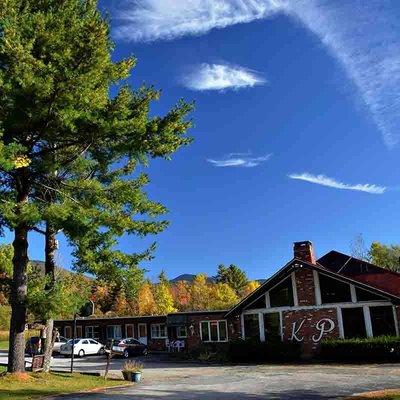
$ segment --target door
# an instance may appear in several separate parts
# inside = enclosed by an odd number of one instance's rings
[[[126,335],[125,337],[128,338],[133,338],[134,336],[134,325],[132,324],[128,324],[125,326],[126,332],[125,331]]]
[[[139,324],[138,325],[138,340],[142,343],[146,345],[147,345],[147,324],[141,323]]]

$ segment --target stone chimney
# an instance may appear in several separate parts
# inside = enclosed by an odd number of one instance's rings
[[[316,262],[316,258],[315,256],[312,242],[308,241],[302,241],[300,242],[295,242],[294,245],[294,258],[313,264],[317,263]]]

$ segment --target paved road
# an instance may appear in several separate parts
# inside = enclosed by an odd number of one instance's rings
[[[66,396],[64,400],[79,399],[84,400],[201,400],[275,400],[288,399],[299,400],[336,399],[356,393],[366,391],[400,387],[400,366],[394,365],[350,366],[305,365],[297,366],[208,366],[188,364],[168,364],[148,362],[144,371],[142,383],[129,388],[111,390],[104,393],[90,394],[79,396]]]

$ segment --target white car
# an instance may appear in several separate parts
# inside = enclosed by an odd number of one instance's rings
[[[83,357],[86,355],[94,355],[98,354],[101,355],[105,354],[105,349],[103,345],[95,340],[91,339],[77,338],[74,343],[74,356]],[[72,348],[73,340],[71,339],[65,344],[61,345],[60,350],[60,354],[66,356],[72,356]]]

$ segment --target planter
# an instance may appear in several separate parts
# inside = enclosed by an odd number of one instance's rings
[[[141,377],[142,373],[140,372],[132,372],[131,375],[132,382],[136,382],[137,383],[141,381]]]
[[[124,379],[124,380],[133,382],[137,383],[141,381],[141,377],[142,373],[140,372],[122,371],[122,372]]]

